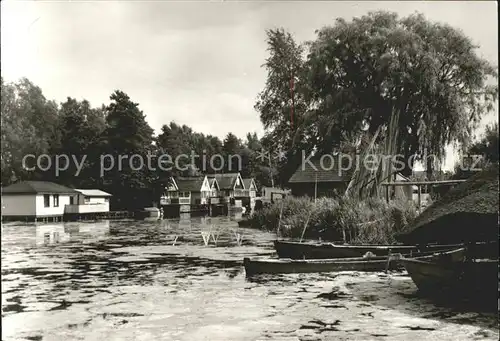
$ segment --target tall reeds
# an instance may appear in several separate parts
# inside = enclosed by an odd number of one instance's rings
[[[388,203],[378,198],[370,198],[361,201],[349,198],[341,198],[337,200],[330,198],[319,198],[316,202],[306,197],[297,198],[289,197],[281,203],[276,203],[253,214],[250,221],[252,227],[265,229],[271,231],[276,231],[276,227],[280,224],[280,235],[284,237],[328,240],[333,241],[343,241],[347,243],[374,243],[378,244],[395,242],[394,237],[401,231],[408,221],[412,220],[416,215],[416,211],[412,202],[394,202]],[[282,211],[281,224],[279,218],[281,209]]]

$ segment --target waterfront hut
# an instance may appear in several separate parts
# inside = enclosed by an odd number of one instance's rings
[[[70,200],[69,205],[67,205],[65,209],[65,213],[70,214],[102,213],[109,212],[110,210],[109,205],[109,201],[112,196],[111,194],[98,189],[75,189],[76,193],[70,196]]]
[[[209,203],[217,205],[222,203],[221,201],[222,193],[220,190],[220,188],[216,178],[212,177],[207,177],[209,182],[210,190],[210,194]]]
[[[405,232],[397,237],[401,242],[416,244],[441,243],[445,244],[484,241],[498,241],[499,207],[499,181],[498,164],[494,164],[448,191],[444,196],[432,204],[425,210],[411,223],[406,227]]]
[[[257,195],[257,186],[253,178],[245,178],[243,179],[242,179],[244,186],[245,190],[248,191],[248,197],[255,199],[255,198]]]
[[[320,197],[332,197],[338,194],[343,194],[347,188],[352,175],[352,170],[344,170],[338,166],[337,157],[332,163],[327,160],[322,160],[318,157],[309,160],[311,162],[305,162],[299,166],[295,173],[291,176],[288,182],[289,187],[293,196],[308,196],[313,198]]]
[[[253,178],[244,178],[242,179],[247,197],[244,199],[243,206],[247,206],[252,210],[254,209],[256,200],[257,192],[257,186]]]
[[[207,176],[201,177],[179,177],[172,180],[170,185],[166,189],[165,199],[169,199],[170,204],[191,205],[204,205],[208,204],[208,198],[210,197],[211,191],[210,185]]]
[[[6,220],[18,219],[23,220],[40,220],[38,219],[57,221],[62,219],[65,212],[65,207],[70,204],[70,197],[79,193],[72,189],[52,182],[40,181],[22,181],[2,188],[2,218]]]
[[[248,196],[247,195],[243,181],[243,180],[239,172],[235,173],[215,174],[208,175],[210,179],[216,179],[222,196],[227,199],[235,199]]]
[[[219,195],[220,188],[219,186],[216,178],[212,178],[208,177],[209,184],[211,193],[210,196],[213,197],[218,197]]]
[[[179,189],[175,180],[172,176],[168,180],[168,184],[164,187],[164,192],[160,199],[160,203],[162,206],[169,205],[179,204],[179,195],[184,193],[179,193]],[[189,198],[186,198],[187,202],[188,204],[189,202]]]

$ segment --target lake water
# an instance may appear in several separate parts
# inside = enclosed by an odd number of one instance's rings
[[[329,274],[303,274],[246,279],[242,261],[244,256],[272,254],[273,235],[255,230],[239,228],[232,218],[187,218],[150,222],[122,221],[36,225],[10,223],[2,225],[2,340],[155,340],[210,341],[312,340],[498,340],[497,316],[479,313],[461,312],[436,305],[418,297],[411,279],[403,273],[385,274],[367,274],[352,272]],[[219,231],[216,247],[212,239],[206,247],[203,238],[210,231]],[[243,241],[238,243],[238,233]]]

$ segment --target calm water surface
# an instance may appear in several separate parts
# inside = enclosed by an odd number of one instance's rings
[[[264,277],[252,280],[246,279],[242,262],[244,256],[272,254],[273,235],[259,231],[239,228],[234,220],[227,218],[186,218],[148,222],[126,221],[33,225],[11,223],[2,225],[2,340],[184,340],[188,341],[207,340],[219,341],[298,340],[498,340],[497,316],[477,313],[462,312],[435,305],[416,296],[416,288],[405,274],[365,274],[352,272]],[[219,231],[217,246],[212,239],[207,247],[202,239],[210,231]],[[237,233],[244,237],[240,246],[237,240]]]

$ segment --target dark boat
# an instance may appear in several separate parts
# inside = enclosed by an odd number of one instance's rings
[[[159,209],[155,207],[147,207],[142,210],[134,212],[134,218],[138,220],[157,220],[161,218],[161,214]]]
[[[447,194],[435,202],[413,221],[404,234],[396,238],[403,243],[449,243],[460,242],[466,245],[466,259],[459,261],[443,259],[425,260],[408,259],[404,258],[400,261],[405,267],[420,292],[430,297],[443,301],[456,303],[466,301],[471,305],[488,306],[497,309],[499,285],[498,268],[498,238],[499,176],[499,166],[497,162],[487,166],[481,171],[447,192]]]
[[[354,271],[377,272],[386,270],[394,270],[402,267],[398,260],[403,257],[401,254],[394,254],[389,256],[376,256],[348,258],[324,259],[285,259],[281,258],[277,259],[267,258],[244,258],[243,262],[247,276],[262,274],[304,273],[334,272],[337,271]],[[465,248],[459,248],[445,253],[449,257],[457,261],[463,259],[465,252]],[[418,253],[412,256],[416,259],[431,260],[437,256],[433,253]],[[411,257],[407,253],[405,257]]]
[[[284,241],[274,240],[274,246],[279,258],[302,259],[321,259],[344,258],[362,257],[368,252],[378,256],[386,256],[391,253],[401,253],[406,254],[416,252],[430,252],[445,251],[461,247],[461,244],[443,245],[427,245],[423,247],[408,245],[345,245],[330,243],[304,243],[288,241]]]
[[[454,261],[433,261],[418,259],[410,259],[402,258],[399,262],[404,266],[410,276],[420,292],[427,296],[443,298],[447,297],[461,300],[472,301],[477,304],[484,305],[484,304],[493,305],[497,304],[499,286],[498,271],[498,259],[485,259]]]

